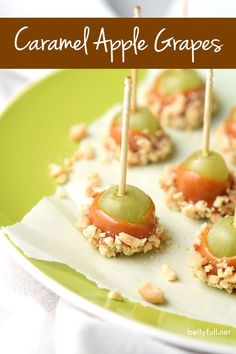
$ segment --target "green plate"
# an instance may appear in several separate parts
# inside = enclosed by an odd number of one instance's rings
[[[77,122],[91,122],[105,112],[111,105],[122,100],[123,80],[128,71],[122,70],[65,70],[54,73],[27,90],[14,100],[3,113],[0,120],[0,226],[12,224],[19,220],[44,196],[54,192],[55,187],[48,175],[48,164],[53,161],[59,163],[75,149],[75,145],[68,140],[68,132],[71,125]],[[236,332],[235,328],[195,320],[174,314],[164,312],[126,300],[122,302],[107,299],[107,292],[96,287],[94,283],[88,280],[82,275],[59,263],[47,262],[29,259],[13,246],[6,237],[2,235],[5,244],[22,266],[47,286],[76,305],[84,308],[96,315],[133,328],[174,344],[194,349],[204,350],[206,345],[203,340],[209,341],[207,349],[215,353],[223,351],[232,352],[232,345],[236,345]],[[231,330],[229,335],[218,335],[213,331],[220,330]],[[209,330],[208,335],[202,336],[199,330]],[[190,332],[195,334],[190,337]]]

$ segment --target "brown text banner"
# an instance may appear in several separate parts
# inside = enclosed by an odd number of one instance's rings
[[[0,18],[0,68],[7,68],[132,68],[209,68],[236,68],[236,60],[234,56],[236,49],[236,18],[113,18],[82,18]]]

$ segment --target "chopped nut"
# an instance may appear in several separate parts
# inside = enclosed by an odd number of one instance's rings
[[[156,133],[153,137],[141,137],[136,139],[136,144],[138,147],[137,151],[134,151],[128,148],[128,165],[144,165],[155,162],[165,160],[171,153],[173,149],[173,146],[170,138],[164,131],[160,129]],[[106,136],[103,141],[103,145],[108,152],[108,156],[112,156],[116,158],[120,158],[120,147],[111,136]]]
[[[61,199],[63,199],[67,198],[67,194],[64,188],[59,186],[58,186],[56,190],[56,196]]]
[[[111,246],[114,242],[114,239],[112,237],[108,236],[109,237],[104,237],[103,240],[104,243],[109,246],[110,244]]]
[[[78,221],[76,221],[75,226],[77,229],[82,230],[87,228],[90,222],[89,218],[86,216],[84,215],[80,217]]]
[[[218,276],[214,275],[209,275],[208,280],[208,284],[211,286],[216,286],[219,282],[220,278]]]
[[[100,238],[105,238],[106,237],[106,233],[105,232],[101,232],[99,235]]]
[[[204,266],[204,269],[206,273],[212,272],[211,271],[213,268],[211,264],[207,264],[209,265]]]
[[[85,195],[88,197],[93,197],[95,192],[93,186],[92,185],[88,185],[85,190]]]
[[[81,160],[83,159],[87,160],[94,159],[95,157],[95,150],[93,146],[89,144],[88,144],[81,145],[79,149],[75,152],[75,157],[77,160]]]
[[[74,162],[72,158],[68,158],[64,159],[64,164],[65,168],[71,170],[71,168]]]
[[[90,205],[86,204],[88,205],[84,205],[80,206],[79,210],[81,215],[85,215],[88,216],[90,208]]]
[[[164,292],[160,289],[155,286],[156,285],[151,282],[145,282],[139,287],[138,291],[142,298],[147,301],[153,304],[162,304],[164,301]]]
[[[166,126],[166,125],[178,128],[187,130],[191,130],[202,126],[203,119],[204,99],[204,88],[190,94],[188,99],[181,93],[175,95],[174,99],[167,104],[163,105],[162,99],[157,92],[155,85],[154,85],[149,92],[147,96],[147,102],[150,109],[161,121],[161,125]],[[213,111],[215,111],[217,107],[216,99],[213,99]]]
[[[77,142],[84,138],[87,134],[88,129],[86,124],[82,123],[81,124],[77,124],[72,126],[69,133],[70,139]]]
[[[120,232],[122,233],[119,233],[119,238],[122,242],[126,244],[132,248],[137,248],[144,245],[147,240],[147,238],[140,239],[130,235],[124,232]]]
[[[59,176],[55,178],[55,182],[58,184],[62,184],[61,185],[65,184],[68,180],[68,175],[65,173],[64,173]]]
[[[58,177],[63,171],[64,173],[64,170],[60,165],[52,163],[52,164],[49,165],[49,172],[51,176],[55,178],[56,177]]]
[[[233,272],[235,273],[227,278],[228,282],[233,283],[231,284],[236,284],[236,272]]]
[[[200,253],[194,252],[194,253],[190,255],[188,262],[191,267],[196,268],[200,267],[206,263],[204,258],[202,257]]]
[[[170,265],[164,264],[162,267],[162,274],[164,277],[165,278],[169,281],[175,281],[177,279],[177,275],[174,269],[169,266]]]
[[[119,291],[115,289],[111,290],[110,290],[108,294],[108,298],[112,300],[120,301],[123,300],[123,297]]]
[[[114,250],[110,249],[107,245],[103,244],[99,245],[98,249],[100,254],[105,257],[111,257],[115,256],[115,254]]]
[[[56,183],[61,184],[65,184],[67,182],[68,178],[68,174],[66,170],[64,168],[57,164],[50,164],[49,167],[49,172],[51,176],[54,179]]]
[[[195,271],[195,275],[202,281],[204,282],[207,281],[207,274],[204,270],[204,269],[199,268],[201,269],[196,269]]]
[[[160,239],[162,235],[160,235],[160,238],[156,236],[159,236],[157,235],[152,235],[150,236],[149,236],[148,240],[150,244],[151,242],[152,246],[153,244],[155,248],[159,248],[161,241]],[[163,240],[164,242],[164,239]]]
[[[91,224],[92,225],[87,226],[83,231],[84,236],[87,238],[91,238],[95,236],[97,230],[96,226]]]
[[[183,199],[183,193],[182,192],[178,192],[174,194],[173,197],[174,200],[178,201]]]
[[[152,242],[151,244],[148,240],[148,242],[146,242],[144,246],[143,251],[145,253],[150,252],[148,251],[152,250],[153,246],[152,247]]]
[[[150,140],[146,138],[142,137],[138,138],[136,142],[138,146],[142,148],[147,152],[151,151],[152,147],[152,144]]]
[[[221,269],[218,269],[218,273],[217,271],[218,276],[222,278],[226,278],[232,276],[234,271],[234,268],[232,267],[226,267],[226,269],[225,270]]]
[[[94,186],[92,187],[97,187],[101,185],[101,179],[98,173],[96,172],[90,172],[87,177],[87,178],[89,181],[89,185]]]
[[[49,172],[50,174],[55,180],[60,181],[64,181],[62,180],[67,179],[67,173],[65,169],[59,165],[57,164],[50,164],[49,167]]]
[[[200,231],[201,233],[205,231],[209,228],[209,225],[207,223],[203,223],[200,227]]]

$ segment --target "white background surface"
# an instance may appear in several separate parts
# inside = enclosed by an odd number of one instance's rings
[[[178,351],[162,345],[142,336],[133,335],[125,330],[112,326],[83,314],[61,300],[58,305],[57,296],[37,282],[15,263],[2,247],[0,247],[0,354],[86,354],[147,353],[180,353]],[[119,15],[132,16],[132,8],[136,1],[116,0],[90,0],[86,1],[78,0],[43,0],[39,1],[25,0],[0,0],[0,16],[25,17],[61,17],[102,17]],[[8,71],[0,70],[0,107],[3,108],[8,98],[30,81],[45,74],[44,70],[17,71]],[[236,0],[191,0],[189,8],[189,16],[236,16]],[[174,0],[144,0],[137,3],[143,6],[143,16],[163,16],[167,14],[173,16],[179,16],[179,3]],[[166,3],[169,9],[163,8]]]

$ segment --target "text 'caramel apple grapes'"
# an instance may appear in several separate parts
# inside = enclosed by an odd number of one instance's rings
[[[161,127],[157,119],[149,109],[148,107],[138,105],[137,100],[138,69],[132,69],[131,74],[132,80],[131,104],[129,137],[128,144],[128,161],[129,165],[145,165],[151,163],[153,163],[167,159],[171,153],[173,149],[172,143],[170,138]],[[104,145],[107,151],[114,157],[119,158],[121,142],[122,120],[122,112],[118,112],[112,120],[108,134],[105,138]],[[134,9],[134,17],[140,17],[140,7],[136,6]]]
[[[161,180],[161,186],[166,194],[166,201],[169,207],[180,211],[187,216],[198,219],[208,218],[214,221],[220,216],[228,215],[232,215],[234,211],[234,205],[233,201],[236,188],[236,184],[235,177],[228,169],[224,160],[221,155],[216,152],[209,149],[209,141],[211,124],[212,106],[213,71],[210,68],[207,73],[207,77],[205,98],[204,121],[203,131],[202,150],[195,152],[186,158],[180,165],[168,167],[166,175]]]
[[[132,81],[131,77],[126,77],[125,81],[123,111],[121,125],[121,143],[120,166],[120,178],[119,185],[112,186],[100,193],[94,195],[91,204],[86,207],[81,209],[81,219],[87,219],[88,223],[80,229],[91,245],[98,250],[101,255],[111,257],[121,254],[128,256],[141,252],[145,253],[153,249],[159,249],[161,241],[165,239],[164,231],[159,224],[157,216],[155,214],[155,207],[151,198],[141,190],[135,186],[126,184],[129,131],[131,96],[131,89]]]

